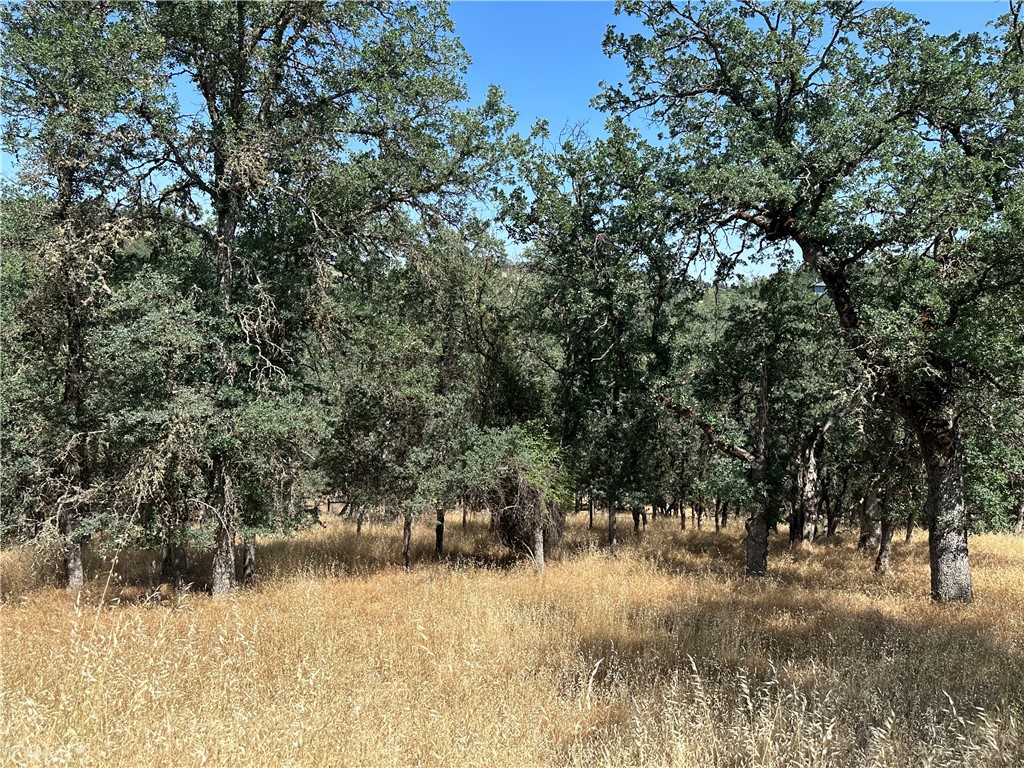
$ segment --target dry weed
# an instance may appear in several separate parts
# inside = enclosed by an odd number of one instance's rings
[[[891,576],[879,579],[849,541],[791,552],[780,542],[773,547],[769,579],[743,581],[738,533],[680,532],[673,520],[658,520],[613,561],[599,546],[599,537],[577,519],[570,526],[565,556],[541,577],[504,557],[481,521],[449,526],[450,560],[432,563],[432,531],[421,525],[413,550],[419,561],[410,573],[399,569],[400,529],[368,526],[359,537],[347,520],[260,547],[264,575],[258,588],[217,602],[199,593],[162,594],[146,585],[152,552],[92,563],[91,591],[77,600],[41,586],[25,552],[2,552],[0,751],[9,765],[390,765],[961,766],[1024,766],[1024,539],[986,535],[972,539],[977,601],[971,606],[938,607],[928,601],[925,543],[896,548]],[[109,574],[112,585],[104,602],[99,599]]]

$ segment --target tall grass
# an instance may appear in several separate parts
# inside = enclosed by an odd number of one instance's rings
[[[580,520],[571,525],[564,557],[539,577],[494,546],[483,522],[449,526],[450,560],[432,563],[432,531],[421,526],[413,550],[420,560],[409,573],[397,568],[401,530],[377,525],[356,536],[352,524],[341,520],[288,541],[262,543],[263,576],[258,588],[221,601],[197,593],[163,594],[146,585],[152,552],[90,564],[96,577],[79,600],[38,584],[46,575],[25,551],[0,554],[4,599],[0,607],[0,756],[10,765],[341,765],[1014,766],[1024,765],[1024,540],[984,535],[971,540],[977,599],[972,606],[937,607],[929,601],[925,542],[896,548],[891,576],[879,579],[849,541],[790,552],[780,542],[772,548],[772,576],[756,582],[741,579],[740,533],[680,532],[673,520],[658,520],[612,560]]]

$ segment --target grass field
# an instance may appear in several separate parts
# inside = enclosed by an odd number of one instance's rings
[[[782,540],[773,544],[769,579],[743,581],[740,532],[679,532],[676,520],[656,520],[638,541],[627,534],[618,559],[609,559],[581,519],[574,519],[561,559],[538,578],[525,563],[510,562],[492,542],[482,521],[449,526],[450,560],[431,563],[432,528],[419,525],[413,550],[420,557],[410,573],[399,569],[400,528],[369,525],[358,538],[351,523],[339,520],[290,540],[263,543],[261,585],[224,601],[196,593],[155,595],[116,576],[147,573],[147,555],[122,558],[109,581],[102,560],[91,564],[96,577],[80,600],[38,583],[40,576],[27,551],[0,553],[2,672],[0,756],[8,765],[487,766],[1024,766],[1024,539],[982,535],[971,540],[977,602],[969,606],[938,607],[929,603],[925,538],[894,549],[892,576],[877,578],[849,536],[839,542],[790,553]]]

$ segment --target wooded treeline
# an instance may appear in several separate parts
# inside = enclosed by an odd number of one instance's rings
[[[496,87],[480,105],[469,105],[462,76],[469,63],[441,3],[31,2],[2,9],[4,146],[17,158],[18,179],[3,189],[2,541],[59,542],[70,588],[83,584],[82,547],[163,547],[164,579],[181,581],[189,548],[214,549],[212,590],[222,593],[255,572],[255,536],[286,533],[315,522],[319,500],[339,497],[355,517],[403,518],[407,537],[416,518],[436,526],[441,555],[446,511],[487,507],[506,542],[542,562],[569,512],[600,510],[614,554],[619,514],[630,513],[637,529],[649,514],[741,519],[747,526],[747,574],[765,574],[769,531],[788,521],[791,540],[812,542],[852,522],[884,570],[895,527],[927,527],[935,600],[972,599],[966,537],[972,529],[1024,530],[1024,48],[1020,0],[984,34],[935,36],[916,17],[891,8],[832,2],[623,2],[618,9],[643,21],[643,34],[608,32],[603,45],[630,67],[629,83],[605,86],[596,99],[610,118],[601,136],[512,133],[513,113]]]

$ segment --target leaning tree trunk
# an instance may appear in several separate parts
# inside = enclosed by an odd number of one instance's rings
[[[438,559],[443,558],[445,529],[445,512],[442,508],[438,508],[436,515],[435,536],[435,555]]]
[[[251,586],[255,584],[257,559],[256,558],[256,534],[248,533],[243,536],[242,569],[242,584],[246,586]]]
[[[533,558],[535,567],[538,574],[543,573],[545,568],[544,531],[544,527],[543,523],[538,522],[535,527],[533,533]]]
[[[973,598],[972,580],[969,566],[968,537],[969,523],[964,502],[963,455],[955,418],[930,419],[917,428],[927,479],[927,494],[925,510],[929,534],[929,552],[932,598],[938,602],[971,602]]]
[[[613,557],[617,557],[617,527],[616,510],[614,504],[609,504],[608,509],[608,542],[611,553]]]
[[[410,554],[412,526],[413,519],[411,514],[405,513],[403,520],[403,548],[402,553],[404,566],[407,570],[411,568]]]

